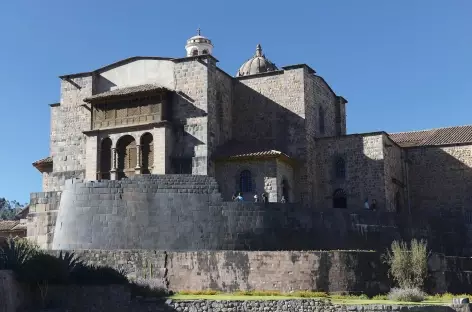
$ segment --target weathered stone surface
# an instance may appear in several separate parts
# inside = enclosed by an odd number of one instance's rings
[[[381,254],[376,252],[348,251],[333,251],[329,252],[317,251],[214,251],[180,252],[155,250],[75,250],[73,252],[85,262],[92,265],[107,266],[126,272],[130,279],[176,291],[185,290],[201,290],[212,289],[227,292],[241,290],[277,290],[283,292],[302,290],[312,290],[330,292],[361,292],[371,295],[387,292],[391,285],[388,278],[385,264],[381,262]],[[426,284],[428,293],[472,293],[470,268],[472,262],[471,258],[445,257],[440,254],[433,254],[429,261],[430,276]],[[55,256],[61,251],[48,251]],[[448,267],[451,262],[457,263],[454,267]]]
[[[16,280],[14,273],[12,271],[0,270],[0,312],[15,312],[22,302],[24,294],[19,284]]]

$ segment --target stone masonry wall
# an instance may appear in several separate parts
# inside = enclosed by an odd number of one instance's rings
[[[198,301],[167,301],[166,304],[171,308],[170,311],[214,312],[221,311],[243,311],[266,312],[284,311],[291,312],[299,311],[310,312],[345,312],[349,311],[356,312],[382,312],[386,311],[401,312],[414,312],[461,312],[470,311],[469,304],[454,306],[445,306],[433,305],[429,306],[421,305],[422,306],[414,305],[410,306],[404,305],[345,305],[333,304],[329,301],[320,299],[295,299],[293,300],[273,300],[223,301],[200,300]]]
[[[87,264],[112,267],[116,269],[125,271],[130,279],[146,280],[150,283],[175,291],[186,290],[202,290],[211,289],[228,292],[243,290],[277,290],[283,292],[302,290],[314,290],[330,292],[363,292],[372,294],[387,291],[389,286],[385,266],[380,263],[380,255],[373,252],[345,252],[341,251],[325,252],[313,252],[282,251],[278,252],[212,251],[186,252],[174,252],[147,250],[119,250],[115,251],[93,250],[78,250],[74,253]],[[59,251],[50,252],[56,255]]]
[[[193,166],[192,170],[192,174],[199,175],[203,175],[207,174],[209,162],[208,157],[208,140],[209,136],[208,129],[208,69],[207,64],[199,60],[193,60],[183,61],[175,64],[175,76],[177,96],[173,104],[173,117],[175,122],[183,126],[183,134],[175,145],[175,151],[172,156],[179,157],[192,157]]]
[[[385,176],[383,148],[383,134],[363,134],[361,135],[351,135],[342,137],[324,138],[317,141],[317,154],[316,158],[317,164],[316,170],[318,174],[318,192],[317,205],[318,209],[324,209],[332,207],[332,197],[335,190],[341,188],[346,192],[348,209],[362,208],[366,198],[368,198],[370,203],[372,199],[376,199],[378,209],[384,209],[385,205]],[[345,178],[336,178],[335,173],[335,161],[336,157],[344,157],[346,168]]]
[[[314,109],[315,125],[315,137],[328,137],[337,135],[336,134],[335,103],[336,103],[337,97],[331,90],[324,80],[320,76],[312,75],[305,78],[310,80],[313,85],[313,91],[314,93],[312,105],[316,108]],[[324,113],[324,133],[320,133],[320,108]]]
[[[404,173],[405,169],[405,162],[402,149],[397,145],[386,135],[384,135],[384,154],[385,176],[385,209],[388,211],[397,211],[408,210],[408,205],[406,199],[406,190],[405,192],[406,181]]]
[[[61,191],[65,185],[65,181],[71,179],[76,178],[81,179],[85,178],[85,170],[76,170],[74,171],[65,171],[46,173],[43,174],[43,192]]]
[[[106,266],[125,271],[129,279],[147,283],[174,291],[211,289],[226,292],[245,290],[275,290],[285,293],[307,290],[337,293],[341,292],[375,294],[388,292],[392,285],[387,275],[387,267],[381,262],[381,252],[355,251],[217,251],[177,252],[150,250],[77,250],[73,253],[86,263],[97,266]],[[429,259],[429,276],[426,285],[428,293],[471,293],[472,287],[470,283],[472,259],[464,257],[447,257],[441,254],[432,254]],[[60,251],[49,251],[54,255],[58,255]]]
[[[43,214],[46,233],[40,232],[47,237],[44,243],[47,249],[52,235],[51,230],[55,228],[52,249],[158,249],[178,251],[187,250],[291,250],[356,249],[383,250],[395,239],[410,239],[412,235],[428,240],[432,250],[452,255],[470,254],[472,248],[467,236],[467,225],[462,214],[447,216],[430,213],[413,215],[390,213],[381,208],[376,212],[366,211],[361,207],[345,209],[318,209],[306,208],[298,203],[280,203],[224,202],[219,191],[215,178],[204,176],[178,175],[139,175],[132,178],[118,181],[104,181],[86,182],[75,180],[67,185],[61,195],[57,220],[53,217],[55,212]],[[383,167],[381,173],[369,172],[368,178],[383,174]],[[372,181],[368,180],[360,185],[369,186]],[[32,235],[29,226],[28,237]],[[33,213],[27,218],[35,218]]]
[[[277,202],[281,201],[283,195],[283,185],[284,181],[287,183],[286,188],[287,188],[288,198],[285,198],[286,202],[291,202],[291,203],[295,202],[300,203],[300,197],[298,187],[295,183],[294,168],[289,164],[281,160],[277,160]]]
[[[46,249],[50,249],[54,235],[54,231],[61,197],[61,192],[53,191],[54,192],[31,193],[29,209],[29,213],[27,217],[27,235],[28,239],[38,244],[40,248]]]
[[[208,119],[209,151],[211,154],[217,146],[219,146],[231,139],[232,127],[231,123],[232,117],[232,108],[233,86],[232,78],[219,69],[213,61],[208,63]]]
[[[472,145],[458,145],[456,146],[436,146],[412,148],[406,149],[406,154],[409,160],[408,169],[408,176],[410,189],[411,203],[412,210],[418,210],[427,211],[436,210],[453,211],[472,210],[472,198],[469,193],[472,188]]]
[[[262,192],[266,192],[268,194],[270,202],[277,202],[277,164],[275,159],[270,160],[236,161],[216,162],[216,178],[219,183],[222,196],[225,201],[230,201],[234,193],[240,191],[240,175],[243,170],[250,170],[252,177],[252,184],[254,192],[243,194],[244,199],[252,202],[254,194],[261,196]]]
[[[235,83],[233,113],[233,138],[242,141],[249,141],[281,150],[291,156],[305,156],[305,124],[304,69],[300,68],[270,74],[244,77],[238,79]]]
[[[92,95],[92,76],[86,76],[84,77],[70,78],[61,80],[61,97],[60,106],[52,108],[51,131],[51,155],[53,158],[53,172],[57,172],[85,170],[85,136],[81,131],[89,130],[90,126],[89,112],[86,108],[81,106],[85,97]]]

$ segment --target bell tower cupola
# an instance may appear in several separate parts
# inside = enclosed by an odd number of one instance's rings
[[[201,31],[199,27],[197,30],[197,35],[192,37],[187,40],[187,43],[185,47],[187,53],[187,57],[208,54],[212,55],[213,46],[212,41],[207,38],[201,35]]]

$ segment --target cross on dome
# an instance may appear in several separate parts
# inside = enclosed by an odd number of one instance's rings
[[[197,29],[197,35],[194,36],[187,40],[187,43],[185,47],[187,52],[187,57],[194,56],[209,54],[212,54],[213,46],[211,40],[210,40],[204,36],[201,35],[201,29],[199,26]]]

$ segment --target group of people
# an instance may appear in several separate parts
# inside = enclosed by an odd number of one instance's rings
[[[232,196],[232,200],[235,201],[240,201],[240,202],[244,201],[244,198],[241,192],[237,193],[236,193]],[[268,196],[265,192],[261,194],[262,202],[264,203],[268,202]],[[254,202],[256,203],[260,202],[259,197],[256,193],[253,197]],[[283,202],[285,202],[284,200]]]
[[[369,201],[366,197],[364,204],[364,208],[367,210],[377,211],[375,210],[377,210],[376,201],[374,198],[370,204],[369,205]]]

